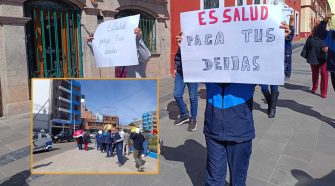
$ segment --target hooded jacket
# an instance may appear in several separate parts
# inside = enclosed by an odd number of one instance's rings
[[[255,85],[249,84],[240,84],[232,83],[228,84],[208,83],[206,85],[207,97],[207,101],[205,115],[204,129],[204,133],[206,137],[210,137],[217,140],[226,141],[230,141],[241,142],[251,140],[256,137],[255,136],[254,122],[252,112],[253,101],[253,97]]]

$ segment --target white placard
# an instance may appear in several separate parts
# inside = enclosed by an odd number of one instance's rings
[[[138,60],[136,44],[136,36],[134,33],[134,29],[138,27],[140,15],[134,15],[136,16],[131,16],[108,21],[101,23],[96,30],[94,34],[94,39],[92,43],[95,58],[97,67],[102,67],[125,66],[138,65]]]
[[[181,13],[181,28],[184,38],[181,44],[181,48],[184,78],[184,82],[215,82],[238,83],[261,84],[282,85],[284,81],[284,30],[279,28],[283,17],[282,6],[268,5],[258,5],[254,6],[231,7],[188,12]]]

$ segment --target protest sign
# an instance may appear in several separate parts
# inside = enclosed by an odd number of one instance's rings
[[[229,7],[225,8],[204,10],[181,13],[181,28],[184,38],[181,44],[181,49],[183,65],[184,82],[215,82],[238,83],[261,84],[281,85],[284,81],[284,30],[279,28],[283,17],[282,6],[268,5],[258,5],[254,6]]]
[[[138,60],[136,44],[136,36],[134,33],[134,29],[138,27],[140,15],[134,15],[136,16],[131,16],[113,20],[103,22],[99,25],[94,34],[94,39],[92,43],[93,47],[93,50],[97,66],[98,67],[126,66],[138,65]]]

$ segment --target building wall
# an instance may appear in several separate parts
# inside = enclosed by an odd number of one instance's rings
[[[156,129],[157,131],[158,117],[156,112],[147,112],[143,114],[142,115],[142,120],[143,122],[142,129],[145,130],[152,132],[153,129]],[[155,121],[155,125],[154,123]]]
[[[24,25],[27,19],[23,18],[23,9],[21,1],[2,1],[0,8],[0,57],[0,75],[2,98],[2,102],[3,116],[7,117],[18,114],[27,113],[30,109],[28,76],[26,62],[25,39],[25,34]]]

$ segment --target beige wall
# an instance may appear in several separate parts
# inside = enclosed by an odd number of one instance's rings
[[[30,108],[29,94],[28,79],[28,75],[26,59],[26,54],[25,31],[24,26],[19,24],[14,23],[14,25],[9,25],[5,24],[0,26],[0,74],[3,106],[4,116],[10,116],[29,112]],[[23,6],[4,5],[0,5],[0,16],[15,17],[23,17]]]

